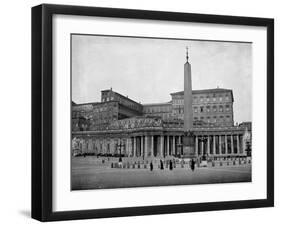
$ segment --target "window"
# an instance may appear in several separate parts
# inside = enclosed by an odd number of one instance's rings
[[[203,112],[203,107],[201,105],[200,110],[200,112]]]
[[[215,105],[213,108],[214,113],[215,112],[217,111],[217,107]]]
[[[231,109],[229,107],[231,106],[227,105],[226,106],[226,111],[229,111]]]
[[[196,96],[193,98],[194,102],[197,102],[197,97]]]
[[[230,116],[228,115],[227,114],[226,118],[229,123],[230,120]]]
[[[219,112],[223,112],[223,107],[221,105],[219,108]]]
[[[202,103],[203,101],[203,97],[201,95],[200,100]]]
[[[197,121],[199,119],[196,117],[194,117],[194,120]]]
[[[229,101],[229,96],[227,96],[225,97],[226,101]]]
[[[219,99],[220,103],[222,100],[222,96],[220,96]]]
[[[214,123],[216,123],[216,116],[214,116],[213,121],[214,119]]]
[[[198,111],[197,107],[195,107],[194,110],[195,113],[199,112]]]
[[[207,112],[210,112],[210,107],[207,107]]]
[[[207,96],[206,99],[207,102],[209,102],[209,96]]]
[[[207,117],[207,122],[210,123],[210,117]]]

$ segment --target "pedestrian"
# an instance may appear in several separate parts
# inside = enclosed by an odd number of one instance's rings
[[[173,163],[171,159],[169,162],[169,164],[170,168],[168,169],[173,170]]]
[[[182,168],[184,168],[184,160],[182,160],[180,161],[181,167]]]
[[[153,164],[151,160],[150,167],[150,171],[153,171]]]

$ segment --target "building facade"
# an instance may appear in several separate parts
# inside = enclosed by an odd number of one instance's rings
[[[89,129],[94,126],[100,124],[108,124],[114,121],[137,116],[152,117],[156,117],[165,120],[177,120],[182,121],[184,114],[184,91],[171,93],[171,101],[165,103],[145,104],[140,104],[110,89],[101,91],[101,102],[97,103],[75,104],[72,105],[72,115],[74,130],[82,130]],[[233,104],[234,100],[232,90],[217,88],[215,89],[197,90],[193,90],[192,93],[193,123],[195,127],[229,127],[234,125],[233,110]],[[83,126],[83,128],[78,128],[79,126]]]
[[[171,101],[165,103],[151,104],[140,104],[110,89],[101,91],[101,102],[97,103],[76,104],[72,103],[72,150],[74,155],[77,153],[85,153],[97,155],[117,156],[120,155],[128,157],[145,159],[152,158],[159,158],[180,157],[182,153],[182,145],[184,133],[183,128],[183,92],[171,93]],[[245,123],[235,126],[233,123],[233,102],[234,100],[232,90],[216,88],[217,89],[197,90],[192,91],[193,105],[192,103],[193,115],[195,151],[197,157],[207,156],[210,158],[220,158],[238,156],[246,156],[246,139],[248,143],[250,130],[245,127]],[[247,131],[246,137],[244,132]]]
[[[215,88],[217,89],[193,90],[192,93],[193,121],[198,121],[203,122],[204,126],[207,126],[204,124],[208,124],[208,126],[222,127],[227,126],[233,126],[234,122],[233,115],[233,105],[234,99],[232,90],[227,89]],[[181,92],[171,93],[172,99],[172,113],[174,117],[178,118],[183,119],[184,113],[184,91]]]

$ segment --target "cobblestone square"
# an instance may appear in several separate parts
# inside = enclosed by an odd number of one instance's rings
[[[76,157],[72,158],[72,185],[71,183],[72,190],[116,188],[135,187],[160,186],[177,185],[189,185],[202,184],[223,183],[246,182],[251,182],[251,165],[247,164],[242,165],[207,167],[196,167],[193,172],[186,164],[184,168],[177,167],[172,170],[165,168],[161,171],[155,164],[153,171],[150,171],[149,167],[145,168],[137,168],[133,169],[121,168],[111,168],[110,165],[111,161],[103,163],[101,158],[97,159],[96,157],[88,156],[84,157]]]

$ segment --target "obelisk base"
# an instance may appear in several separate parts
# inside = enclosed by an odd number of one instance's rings
[[[194,147],[188,146],[183,146],[183,153],[182,158],[194,158],[195,156],[195,151]]]

